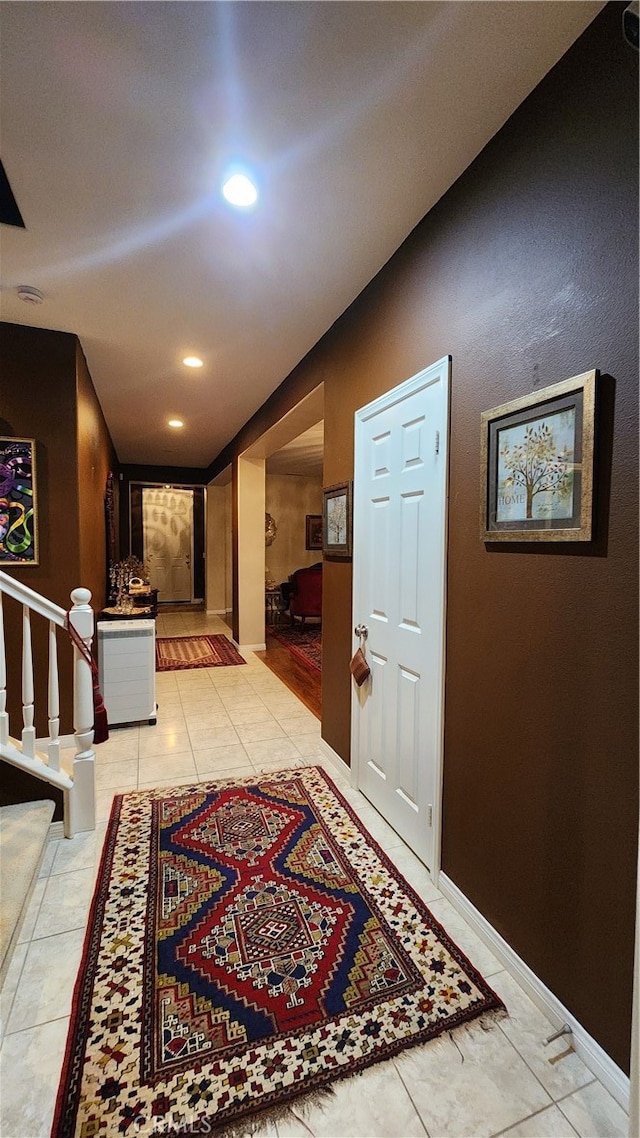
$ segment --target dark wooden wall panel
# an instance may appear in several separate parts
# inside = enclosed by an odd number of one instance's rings
[[[15,578],[65,608],[70,607],[70,591],[81,583],[78,517],[75,336],[5,323],[0,326],[0,366],[2,381],[0,433],[36,439],[39,565],[26,567],[2,566]],[[7,647],[8,707],[12,734],[19,734],[22,724],[21,699],[21,607],[7,601],[5,614]],[[47,621],[33,618],[33,637],[37,719],[37,733],[46,733],[48,634]],[[59,634],[62,733],[72,731],[72,691],[71,654],[64,636]]]
[[[2,377],[0,404],[0,434],[36,439],[39,552],[39,566],[27,567],[3,566],[10,574],[67,610],[72,589],[81,585],[92,590],[94,607],[103,605],[106,555],[104,523],[104,493],[107,472],[116,457],[76,336],[65,333],[5,323],[0,324],[0,370]],[[5,607],[8,683],[8,706],[12,734],[19,735],[22,725],[21,696],[21,655],[22,637],[20,605],[8,601]],[[47,734],[48,622],[34,616],[32,623],[36,704],[36,728],[39,735]],[[61,817],[61,796],[43,783],[3,765],[2,802],[9,802],[49,796],[57,800],[56,819]],[[61,734],[73,732],[72,697],[72,653],[66,634],[58,632],[61,717]]]
[[[116,484],[118,477],[118,463],[109,432],[93,386],[82,349],[78,343],[77,350],[78,474],[80,563],[80,583],[91,590],[94,610],[98,613],[105,605],[108,596],[106,567],[107,561],[107,530],[105,502],[108,473],[113,473]]]

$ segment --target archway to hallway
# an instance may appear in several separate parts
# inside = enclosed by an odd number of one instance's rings
[[[236,529],[234,544],[236,552],[234,603],[234,626],[239,644],[252,648],[317,717],[321,718],[321,674],[318,667],[310,666],[302,643],[302,651],[296,652],[295,644],[284,644],[292,622],[282,599],[290,576],[298,569],[322,563],[321,541],[318,537],[317,524],[322,512],[324,430],[323,388],[321,384],[239,457],[234,481]],[[302,641],[317,639],[312,630],[320,631],[321,617],[308,620]],[[266,514],[269,522],[269,536],[261,522]],[[314,646],[311,658],[319,659],[319,646]]]

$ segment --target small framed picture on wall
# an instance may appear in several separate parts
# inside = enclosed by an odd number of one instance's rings
[[[331,486],[323,489],[323,553],[331,557],[348,558],[352,557],[352,481]]]
[[[481,419],[481,537],[487,542],[591,541],[592,537],[596,387],[597,372],[593,370],[483,412]]]
[[[322,515],[306,515],[305,546],[306,550],[322,550],[322,542],[323,524]]]

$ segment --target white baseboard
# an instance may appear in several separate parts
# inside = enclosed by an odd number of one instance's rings
[[[630,1080],[597,1042],[562,1003],[545,985],[446,874],[440,872],[438,886],[442,893],[461,914],[537,1006],[557,1029],[566,1023],[571,1029],[574,1049],[586,1065],[608,1090],[624,1110],[629,1111]]]
[[[60,820],[60,821],[51,822],[49,829],[49,840],[56,840],[64,837],[64,822]]]
[[[266,643],[248,644],[241,645],[234,640],[232,641],[240,653],[248,652],[266,651]]]
[[[206,609],[206,615],[212,615],[223,616],[230,610],[222,609]]]
[[[320,737],[320,748],[325,755],[337,769],[346,780],[352,783],[352,770],[324,739]]]

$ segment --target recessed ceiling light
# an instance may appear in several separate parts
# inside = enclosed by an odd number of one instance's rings
[[[252,182],[246,175],[237,173],[231,176],[224,182],[222,189],[223,195],[228,202],[236,207],[245,208],[251,207],[257,200],[258,196],[258,192],[255,186]]]
[[[203,362],[200,358],[193,356],[187,356],[182,361],[185,366],[193,368],[199,368],[203,366]]]
[[[173,428],[181,428],[184,426],[184,422],[179,419],[168,419],[168,425]]]

